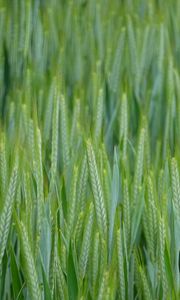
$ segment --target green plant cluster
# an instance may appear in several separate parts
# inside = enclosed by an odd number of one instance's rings
[[[180,240],[180,57],[180,1],[172,0],[34,0],[0,0],[0,224],[0,300],[7,300],[77,300],[162,300],[180,300],[180,281],[179,262]]]

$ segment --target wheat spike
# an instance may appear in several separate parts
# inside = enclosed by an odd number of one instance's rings
[[[127,246],[128,246],[130,242],[131,230],[131,225],[130,216],[131,218],[130,208],[129,193],[127,179],[125,179],[124,182],[124,187],[123,196],[124,194],[123,203],[123,208],[124,222],[126,235],[126,239],[127,241],[126,240]]]
[[[31,297],[32,300],[40,300],[41,298],[41,292],[39,286],[39,282],[37,273],[34,259],[32,249],[31,249],[27,233],[26,229],[23,223],[21,223],[23,222],[19,223],[19,231],[21,243],[21,247],[22,253],[24,260],[25,264],[24,269],[24,274],[27,284]]]
[[[106,293],[107,288],[108,274],[109,276],[108,272],[105,272],[101,281],[101,282],[98,295],[97,300],[103,300],[105,296],[105,291]]]
[[[84,278],[87,266],[89,255],[90,248],[91,242],[91,238],[93,222],[94,211],[93,204],[91,203],[88,214],[87,219],[84,230],[83,238],[82,243],[80,254],[79,263],[79,269],[81,277],[82,278]]]
[[[149,237],[151,245],[151,252],[152,258],[154,261],[155,257],[156,248],[157,236],[157,214],[156,207],[155,198],[151,176],[148,176],[148,210],[147,215],[149,230]]]
[[[77,167],[74,167],[73,175],[72,184],[71,190],[70,197],[68,205],[69,209],[68,210],[68,227],[69,233],[71,236],[72,231],[74,227],[74,225],[76,214],[76,209],[77,191],[77,179],[78,171]]]
[[[98,141],[100,136],[101,132],[103,117],[103,100],[104,96],[103,94],[103,90],[102,87],[99,91],[97,105],[96,113],[95,124],[95,131],[94,129],[95,135],[95,140]]]
[[[61,95],[60,100],[60,124],[62,143],[63,159],[63,164],[65,168],[67,167],[70,161],[69,139],[68,124],[67,116],[66,105],[64,95]]]
[[[123,140],[123,159],[126,159],[127,151],[127,147],[128,129],[128,113],[127,100],[127,96],[125,92],[122,97],[121,109],[120,124],[120,140],[124,139]]]
[[[81,241],[81,237],[83,228],[84,220],[84,213],[85,212],[81,211],[78,216],[77,222],[74,230],[74,239],[77,246],[78,249]]]
[[[171,176],[172,184],[173,202],[175,210],[175,212],[177,215],[180,222],[180,186],[179,173],[176,159],[174,158],[172,158],[171,163]]]
[[[11,222],[12,212],[16,189],[17,181],[18,170],[16,165],[12,172],[8,189],[7,194],[5,200],[4,206],[0,216],[0,265],[1,267],[2,260],[6,246],[8,238]]]
[[[94,202],[97,220],[97,221],[99,228],[100,233],[104,236],[105,240],[107,236],[107,218],[104,199],[103,194],[102,187],[100,182],[100,178],[98,172],[95,156],[93,148],[89,140],[87,143],[87,151],[89,167],[90,176],[92,189],[94,197]]]
[[[63,272],[61,266],[59,258],[56,252],[56,274],[58,290],[59,291],[60,299],[65,300],[67,299],[67,287]]]
[[[39,128],[37,128],[36,135],[37,133],[36,139],[37,137],[37,142],[36,161],[36,172],[37,192],[37,218],[36,223],[37,221],[36,234],[36,241],[35,252],[35,256],[37,256],[39,245],[39,243],[41,236],[43,211],[44,194],[43,183],[43,175],[42,156],[42,148],[41,133]]]
[[[159,226],[159,256],[160,268],[161,278],[163,290],[164,297],[166,298],[167,294],[167,288],[168,290],[167,283],[166,273],[165,266],[165,260],[164,256],[165,246],[165,226],[164,221],[162,217],[160,217]]]
[[[52,145],[51,162],[51,179],[52,181],[56,173],[57,169],[58,151],[58,138],[59,120],[59,99],[57,94],[55,94],[54,107],[53,115],[52,128]]]
[[[6,190],[7,182],[8,173],[7,164],[6,152],[5,141],[5,137],[4,133],[1,134],[0,149],[0,169],[1,179],[2,193],[3,197],[4,195]]]
[[[93,248],[92,259],[92,282],[93,290],[95,293],[96,284],[98,276],[99,262],[99,233],[97,232],[94,238]]]
[[[143,288],[144,298],[146,300],[153,300],[153,298],[152,298],[149,286],[148,281],[143,268],[140,265],[139,270],[141,279]]]
[[[86,198],[87,185],[88,179],[88,171],[87,158],[85,154],[84,156],[80,170],[80,171],[77,190],[77,195],[78,207],[80,211],[84,211],[86,204],[85,200]]]
[[[134,204],[136,201],[138,193],[138,190],[141,184],[143,171],[144,157],[144,148],[145,134],[145,130],[146,129],[142,128],[140,134],[138,146],[137,153],[136,165],[134,181]]]
[[[119,281],[120,291],[121,299],[125,299],[125,285],[124,268],[124,261],[123,256],[124,258],[123,251],[123,242],[121,233],[120,228],[117,232],[117,250],[118,266]]]

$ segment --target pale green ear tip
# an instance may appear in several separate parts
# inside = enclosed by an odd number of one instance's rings
[[[90,204],[89,210],[92,211],[94,207],[94,205],[92,201]]]
[[[22,109],[25,110],[27,109],[27,107],[26,103],[23,103],[22,105]]]
[[[21,220],[18,220],[18,225],[19,223],[20,228],[24,228],[24,224],[23,223]]]
[[[86,140],[86,145],[88,148],[91,144],[91,142],[90,138]]]
[[[120,227],[117,231],[117,235],[120,235]]]
[[[74,173],[76,176],[78,172],[78,168],[76,164],[74,167]]]
[[[173,164],[177,162],[176,161],[175,157],[172,157],[171,161]]]
[[[96,237],[98,240],[100,235],[99,232],[96,232]]]
[[[81,219],[83,218],[84,214],[84,212],[82,210],[79,215]]]
[[[75,103],[76,101],[76,105],[79,105],[81,102],[80,98],[76,98]]]
[[[101,64],[101,60],[99,59],[98,58],[96,65],[99,67]]]
[[[109,276],[109,272],[107,270],[105,273],[105,278],[106,280]]]
[[[153,177],[153,172],[154,171],[150,170],[148,176],[148,180],[150,181]]]
[[[145,130],[144,126],[141,130],[141,132],[144,136],[145,132]]]
[[[103,89],[101,87],[99,90],[99,94],[102,95],[103,93]]]
[[[15,167],[14,167],[16,172],[18,172],[19,166],[19,160],[15,162]]]
[[[122,98],[124,102],[125,101],[127,100],[127,96],[126,92],[123,92]]]
[[[61,101],[64,101],[65,100],[64,96],[65,95],[61,93],[60,97]]]
[[[142,273],[142,269],[141,265],[138,265],[139,269],[139,272]]]
[[[140,186],[138,187],[139,193],[141,193],[143,189],[142,186]]]

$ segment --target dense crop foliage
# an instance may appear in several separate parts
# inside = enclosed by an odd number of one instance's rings
[[[180,299],[180,275],[179,271],[180,231],[180,74],[180,1],[166,0],[74,0],[0,0],[0,197],[0,299],[15,300],[91,299],[96,300],[141,300]]]

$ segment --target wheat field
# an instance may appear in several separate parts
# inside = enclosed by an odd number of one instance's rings
[[[179,255],[180,249],[180,166],[180,1],[175,0],[0,0],[0,224],[0,300],[142,300],[180,300],[180,287]]]

